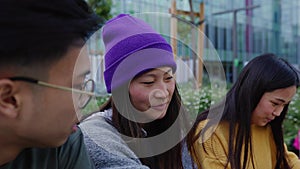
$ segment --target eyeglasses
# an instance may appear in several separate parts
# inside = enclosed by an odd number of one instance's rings
[[[26,77],[17,76],[19,77],[13,77],[7,78],[13,81],[22,81],[31,83],[36,84],[38,85],[52,88],[66,91],[73,92],[80,94],[78,98],[78,107],[81,109],[85,108],[91,99],[91,98],[96,96],[94,92],[95,87],[95,83],[94,80],[90,79],[84,80],[86,81],[82,84],[81,89],[70,88],[68,87],[52,84],[42,81],[32,78]]]

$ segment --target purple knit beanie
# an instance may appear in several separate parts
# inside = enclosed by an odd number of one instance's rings
[[[102,34],[106,52],[105,55],[105,67],[104,76],[107,92],[110,93],[115,89],[128,82],[138,74],[146,70],[147,70],[164,66],[170,66],[173,70],[173,74],[176,70],[176,65],[171,47],[161,35],[156,32],[153,28],[143,21],[127,14],[121,14],[114,18],[113,18],[106,23],[103,28]]]

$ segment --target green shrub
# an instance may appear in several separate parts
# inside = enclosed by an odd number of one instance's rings
[[[197,113],[207,109],[210,107],[211,103],[212,94],[216,95],[223,96],[226,91],[219,93],[214,92],[212,93],[211,87],[207,85],[206,85],[199,90],[194,89],[192,83],[187,83],[189,84],[184,84],[180,86],[179,90],[181,94],[183,103],[184,103],[187,108],[187,109],[191,114],[192,117],[196,117]],[[289,111],[283,124],[284,134],[285,143],[290,147],[290,142],[297,134],[298,130],[300,130],[300,89],[299,89],[291,102],[289,107]]]
[[[299,88],[296,94],[291,102],[289,107],[289,111],[284,122],[283,128],[284,128],[285,143],[289,144],[291,139],[292,139],[296,136],[298,131],[300,128],[300,111],[299,113],[300,107],[300,90]]]
[[[184,105],[191,114],[191,117],[195,118],[198,113],[209,108],[212,104],[216,103],[211,101],[212,97],[220,99],[225,95],[226,91],[212,92],[211,85],[207,84],[199,89],[195,89],[193,84],[194,83],[190,82],[189,83],[181,84],[178,85],[179,91],[182,98],[182,101]],[[283,126],[284,130],[284,135],[285,141],[289,147],[290,140],[296,136],[297,132],[300,128],[300,120],[299,122],[300,116],[300,89],[299,89],[292,101],[291,101],[288,114],[287,113],[286,119]],[[103,104],[109,97],[110,96],[106,96],[102,97],[97,100],[98,104],[99,105]]]

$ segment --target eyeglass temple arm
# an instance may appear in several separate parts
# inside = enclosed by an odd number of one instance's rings
[[[65,87],[64,86],[60,86],[52,84],[50,84],[46,82],[41,81],[37,81],[37,84],[49,87],[63,90],[67,91],[74,92],[82,94],[86,94],[92,96],[96,96],[94,93],[90,92],[77,89]]]
[[[51,84],[31,78],[25,77],[12,77],[8,79],[15,81],[16,80],[25,81],[48,87],[53,88],[59,89],[67,91],[74,92],[82,94],[86,94],[92,96],[96,96],[95,93],[91,92],[84,91],[77,89],[70,88],[62,86]]]

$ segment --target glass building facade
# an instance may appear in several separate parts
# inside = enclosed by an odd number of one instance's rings
[[[300,31],[299,26],[300,20],[299,16],[300,0],[193,0],[193,7],[194,12],[199,12],[199,3],[204,3],[205,12],[205,27],[204,32],[217,51],[229,78],[233,63],[233,30],[234,16],[232,12],[216,15],[218,12],[230,11],[238,9],[243,9],[236,13],[236,28],[237,38],[236,38],[238,69],[239,71],[250,59],[263,53],[274,53],[279,56],[284,58],[290,62],[298,68],[300,64]],[[172,0],[113,0],[112,12],[113,16],[122,13],[139,13],[152,12],[169,13],[171,6]],[[177,56],[189,56],[191,53],[184,44],[179,42],[177,45]],[[176,0],[176,8],[180,10],[190,11],[188,0]],[[245,6],[257,6],[254,9],[244,10]],[[169,31],[171,26],[163,26],[164,31]],[[189,20],[190,16],[178,16]],[[195,22],[199,22],[198,17]],[[161,22],[156,23],[161,25]]]

